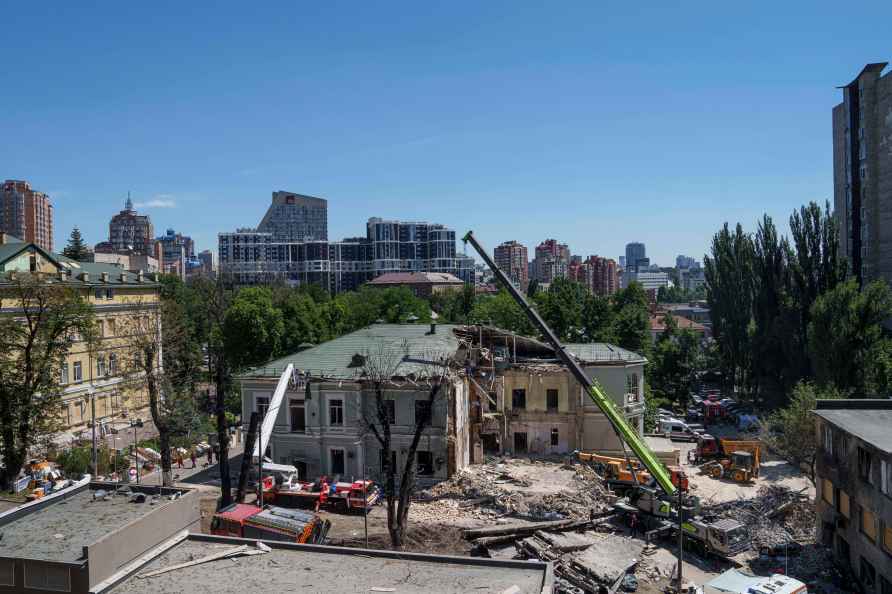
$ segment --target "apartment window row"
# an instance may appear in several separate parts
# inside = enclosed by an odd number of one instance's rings
[[[559,411],[560,404],[559,389],[546,389],[546,410],[550,413],[555,413]],[[512,389],[512,409],[517,410],[524,410],[527,408],[526,389],[522,388]]]
[[[110,300],[114,299],[114,289],[110,288],[96,288],[94,292],[94,296],[95,300]]]

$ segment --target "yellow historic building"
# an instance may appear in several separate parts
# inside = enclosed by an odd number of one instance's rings
[[[25,243],[0,232],[0,294],[3,298],[1,315],[16,315],[15,303],[8,297],[19,275],[26,276],[36,275],[46,282],[61,283],[76,290],[92,305],[97,324],[94,347],[77,335],[59,372],[59,382],[63,390],[61,414],[63,429],[83,427],[90,421],[92,412],[90,398],[94,396],[96,421],[110,420],[114,417],[147,415],[148,399],[142,384],[126,366],[128,358],[132,359],[133,342],[130,337],[135,328],[148,327],[143,321],[150,318],[157,319],[159,303],[159,278],[157,274],[145,274],[140,271],[128,271],[113,264],[73,261],[61,255],[49,253],[33,243]]]

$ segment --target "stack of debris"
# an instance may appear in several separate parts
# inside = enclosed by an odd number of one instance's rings
[[[801,545],[814,544],[816,523],[814,507],[803,490],[797,492],[780,485],[766,485],[760,487],[755,497],[722,503],[704,509],[705,514],[734,519],[744,524],[747,528],[754,549],[761,550],[783,547],[793,542]]]

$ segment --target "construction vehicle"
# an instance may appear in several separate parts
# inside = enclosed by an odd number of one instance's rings
[[[624,445],[629,447],[648,472],[649,476],[662,492],[649,485],[640,485],[632,491],[625,501],[618,502],[615,509],[619,512],[644,513],[647,527],[654,533],[670,531],[682,521],[695,517],[699,512],[699,501],[696,497],[684,496],[685,488],[679,489],[673,482],[671,473],[657,458],[634,428],[629,425],[620,409],[596,379],[587,375],[577,360],[569,354],[551,329],[506,275],[494,262],[487,251],[479,244],[470,230],[462,240],[471,245],[550,345],[559,359],[567,368],[579,384],[585,388],[589,396],[609,421]],[[736,526],[725,524],[714,527],[717,531],[726,533],[743,525],[736,522]],[[713,549],[714,553],[729,557],[730,550],[726,548]],[[692,533],[682,530],[682,534],[690,539],[695,537]],[[670,521],[674,504],[676,524]]]
[[[640,484],[650,484],[653,480],[651,475],[645,470],[637,460],[630,460],[591,453],[577,451],[576,456],[578,460],[589,463],[605,480],[614,491],[623,495],[627,489],[635,487]],[[682,490],[688,490],[688,480],[681,469],[677,467],[669,466],[668,469],[671,475],[672,482],[678,489],[680,481]]]
[[[333,511],[366,513],[381,499],[381,489],[370,480],[347,482],[332,482],[329,478],[324,476],[314,481],[301,481],[294,475],[279,484],[268,475],[264,480],[264,500],[275,505],[288,508],[311,508],[318,512],[322,508],[327,508]]]
[[[717,479],[722,478],[728,478],[736,482],[748,482],[758,477],[761,463],[761,441],[746,441],[726,439],[717,439],[713,436],[707,434],[698,439],[697,447],[689,452],[689,462],[698,465],[701,472]]]
[[[330,521],[322,519],[314,513],[301,510],[286,509],[272,506],[262,509],[252,504],[235,503],[221,510],[214,515],[211,525],[211,534],[263,540],[273,540],[298,543],[323,544],[331,525]]]
[[[723,557],[731,557],[749,549],[750,545],[746,529],[741,523],[731,519],[723,519],[713,522],[706,522],[701,519],[694,518],[683,522],[682,529],[685,533],[687,546],[703,556],[716,553]]]

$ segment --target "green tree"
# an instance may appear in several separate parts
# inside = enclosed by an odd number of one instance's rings
[[[317,303],[309,292],[295,290],[286,288],[281,288],[274,293],[274,302],[277,309],[281,311],[283,322],[283,330],[277,355],[283,355],[296,352],[301,344],[305,343],[318,344],[329,338],[329,330],[326,318],[324,304]]]
[[[481,298],[476,301],[470,315],[470,322],[476,324],[486,324],[495,326],[503,329],[530,336],[538,336],[538,333],[521,308],[514,300],[507,291],[503,289],[499,293]]]
[[[88,261],[90,254],[90,252],[85,242],[84,242],[79,228],[76,225],[71,232],[67,245],[62,251],[62,255],[76,261]]]
[[[460,290],[447,291],[446,293],[431,295],[430,299],[431,307],[440,317],[441,321],[455,323],[467,323],[469,317],[477,298],[474,285],[469,283],[464,285]]]
[[[884,348],[883,322],[892,315],[892,292],[884,281],[874,281],[859,292],[856,280],[850,279],[819,296],[811,309],[809,331],[809,352],[814,365],[817,380],[824,385],[832,385],[843,391],[862,395],[866,392],[876,360],[874,356]]]
[[[584,333],[583,312],[588,293],[582,285],[574,281],[562,278],[556,278],[550,285],[547,291],[536,293],[535,300],[538,311],[548,325],[562,341],[575,342],[582,340]]]
[[[266,362],[278,354],[284,330],[283,313],[274,306],[271,289],[264,287],[249,287],[238,291],[225,312],[223,327],[223,338],[227,355],[235,371]]]
[[[713,238],[710,255],[705,258],[705,273],[707,284],[707,300],[709,304],[713,335],[718,345],[723,365],[722,374],[730,388],[748,391],[752,358],[752,349],[750,339],[750,326],[752,319],[753,285],[754,281],[753,264],[753,242],[738,223],[733,233],[727,223]]]
[[[690,329],[679,330],[673,316],[667,314],[663,319],[665,329],[655,343],[651,357],[652,363],[649,367],[649,382],[655,394],[679,407],[686,407],[698,373],[703,367],[703,357],[700,345],[700,337]]]
[[[588,295],[585,300],[582,313],[582,328],[586,342],[616,342],[614,331],[614,311],[610,300],[607,296],[593,295]]]
[[[649,349],[651,341],[649,314],[649,305],[647,295],[642,286],[636,282],[631,282],[628,287],[617,292],[613,297],[613,321],[611,334],[620,347],[645,355]]]
[[[91,342],[94,335],[94,320],[91,305],[72,289],[28,276],[7,282],[0,296],[0,307],[10,314],[0,318],[0,451],[3,461],[0,471],[0,488],[10,491],[24,463],[29,449],[43,436],[57,430],[61,400],[60,371],[75,337]]]
[[[814,417],[812,412],[816,407],[817,399],[837,399],[844,396],[832,386],[823,388],[807,381],[802,381],[795,386],[788,405],[769,416],[762,424],[761,440],[791,463],[797,467],[805,465],[810,469],[809,477],[813,484],[815,480],[814,466],[818,443],[816,436]]]

